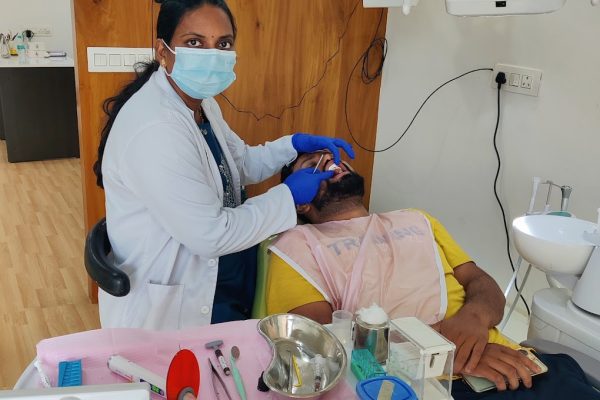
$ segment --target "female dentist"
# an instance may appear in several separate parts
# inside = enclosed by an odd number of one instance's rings
[[[353,159],[352,147],[343,140],[304,134],[286,136],[262,146],[248,146],[228,127],[214,98],[234,81],[236,25],[225,0],[156,0],[162,3],[157,23],[156,59],[116,96],[107,100],[104,107],[108,117],[102,136],[94,169],[99,185],[105,189],[107,227],[116,265],[129,275],[131,292],[120,299],[99,290],[100,323],[104,327],[137,327],[166,330],[248,318],[254,293],[256,262],[254,246],[270,236],[293,227],[296,223],[295,205],[312,202],[321,183],[332,176],[331,172],[313,174],[311,169],[299,171],[266,193],[243,202],[240,186],[263,181],[276,173],[300,153],[326,148],[335,154],[337,164],[340,160],[340,147]]]

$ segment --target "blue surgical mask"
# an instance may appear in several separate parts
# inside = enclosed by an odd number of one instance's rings
[[[236,55],[235,51],[230,51],[214,49],[202,49],[182,47],[176,47],[174,52],[165,42],[165,45],[176,57],[174,65],[171,73],[167,73],[175,82],[180,89],[189,96],[195,99],[204,99],[216,96],[228,88],[235,81],[236,76],[233,70],[236,62]]]

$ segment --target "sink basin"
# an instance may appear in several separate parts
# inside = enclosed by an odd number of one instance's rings
[[[594,247],[591,243],[584,239],[584,232],[593,232],[598,226],[594,223],[576,218],[548,215],[530,215],[517,218],[513,222],[513,234],[515,247],[524,260],[547,273],[559,273],[579,275],[583,272]]]

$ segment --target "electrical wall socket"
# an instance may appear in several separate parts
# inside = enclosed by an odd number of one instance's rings
[[[497,88],[496,77],[499,72],[505,72],[507,82],[503,84],[501,90],[521,94],[538,97],[543,71],[538,69],[506,64],[495,64],[492,75],[491,84],[493,88]]]
[[[33,26],[29,28],[28,29],[32,30],[37,37],[48,37],[52,36],[53,32],[50,26],[46,25],[36,25],[38,26]]]

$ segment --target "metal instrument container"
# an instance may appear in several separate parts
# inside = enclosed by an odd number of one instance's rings
[[[308,318],[293,314],[275,314],[258,321],[258,331],[269,343],[273,350],[273,358],[268,368],[263,374],[263,379],[265,383],[272,391],[290,398],[312,398],[320,395],[332,389],[344,378],[346,372],[347,358],[345,350],[341,342],[328,330],[320,324]],[[326,360],[323,366],[319,383],[315,386],[315,375],[312,361],[318,353]]]
[[[368,349],[375,357],[380,364],[385,364],[388,356],[388,337],[389,327],[387,321],[380,324],[371,324],[364,322],[358,315],[355,320],[354,335],[354,349]]]

